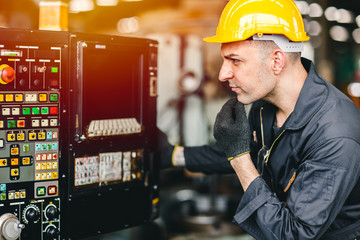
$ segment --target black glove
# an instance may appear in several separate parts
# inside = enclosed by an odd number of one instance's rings
[[[237,100],[236,98],[232,98],[226,102],[220,111],[217,115],[215,122],[214,129],[214,136],[218,144],[222,149],[225,153],[228,159],[231,160],[246,153],[250,153],[250,132],[248,120],[245,112],[244,105]]]
[[[163,169],[171,167],[173,167],[172,159],[173,151],[175,146],[171,145],[168,141],[167,135],[159,129],[157,127],[157,139],[155,157],[159,162],[160,160],[160,168]]]

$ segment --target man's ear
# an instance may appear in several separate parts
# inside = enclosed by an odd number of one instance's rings
[[[285,65],[286,57],[285,53],[281,50],[279,49],[275,49],[272,54],[272,69],[276,75],[280,74],[283,69]]]

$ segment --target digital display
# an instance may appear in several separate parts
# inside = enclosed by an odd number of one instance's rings
[[[109,45],[99,48],[99,44],[89,44],[83,50],[83,55],[82,72],[83,76],[82,101],[82,124],[83,132],[86,132],[91,122],[95,120],[134,118],[140,123],[141,102],[142,64],[142,54],[137,52],[136,50],[128,46]]]

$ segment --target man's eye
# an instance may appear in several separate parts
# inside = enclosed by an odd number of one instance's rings
[[[234,63],[238,63],[240,61],[237,59],[232,59],[230,60]]]

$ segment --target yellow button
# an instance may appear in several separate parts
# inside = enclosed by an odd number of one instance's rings
[[[17,147],[13,147],[15,148],[11,148],[11,155],[19,155],[19,148]]]
[[[35,166],[35,170],[41,170],[41,163],[36,163]]]
[[[26,198],[26,191],[25,190],[21,190],[20,193],[20,198]]]
[[[7,141],[12,142],[10,141],[15,141],[16,140],[15,135],[16,134],[10,133],[8,134],[7,135]]]
[[[44,170],[47,168],[46,163],[41,163],[41,169]]]
[[[30,132],[29,135],[29,140],[36,140],[36,133],[34,133]]]
[[[7,159],[0,159],[0,167],[7,166]]]
[[[0,123],[0,128],[4,128],[4,121],[1,120]]]
[[[41,179],[45,180],[46,178],[46,173],[41,173]]]
[[[2,94],[0,94],[0,102],[4,102],[4,95]]]
[[[25,139],[25,134],[23,133],[17,133],[17,140],[20,141],[24,141]]]
[[[15,192],[15,199],[19,199],[20,197],[20,192]]]
[[[52,177],[53,179],[57,179],[58,177],[58,173],[56,172],[52,172]]]
[[[6,102],[13,102],[14,100],[14,95],[12,94],[6,94],[5,97]]]
[[[11,176],[19,176],[19,169],[18,168],[15,168],[11,169]]]
[[[47,174],[47,179],[51,179],[52,178],[52,174],[53,173],[49,172]]]
[[[22,102],[23,100],[23,94],[16,94],[15,97],[15,101],[18,102]]]
[[[47,94],[39,94],[39,101],[42,102],[46,102],[47,100]]]
[[[55,169],[59,168],[58,167],[58,166],[57,162],[53,162],[52,164],[52,168]]]
[[[11,165],[14,166],[19,165],[19,159],[17,158],[11,158]]]
[[[38,134],[38,138],[39,140],[43,140],[47,137],[46,136],[45,132],[39,132]]]
[[[25,165],[29,165],[30,163],[30,157],[23,157],[22,160],[22,164]]]

